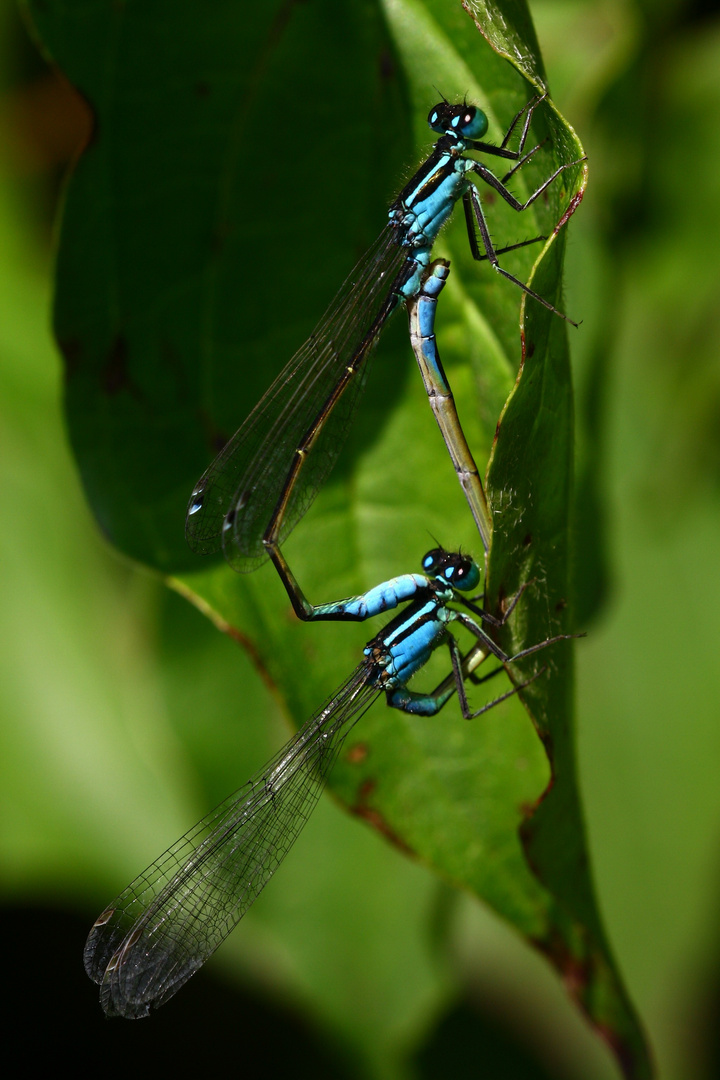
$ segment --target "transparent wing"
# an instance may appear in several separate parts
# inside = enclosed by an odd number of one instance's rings
[[[87,940],[84,957],[87,974],[101,985],[101,1003],[108,1016],[142,1017],[168,1000],[202,966],[253,903],[295,841],[319,797],[331,767],[349,730],[380,693],[369,681],[369,667],[362,663],[338,691],[257,775],[205,817],[127,887],[96,921]]]
[[[406,250],[397,244],[397,231],[389,224],[350,274],[312,335],[288,363],[255,408],[203,475],[191,495],[186,520],[186,537],[193,552],[210,555],[224,548],[226,558],[236,570],[251,571],[267,557],[262,540],[294,464],[297,446],[320,417],[320,434],[304,461],[284,512],[279,539],[281,543],[309,507],[338,456],[365,381],[368,359],[381,328],[397,304],[396,292],[410,272]],[[349,368],[355,371],[348,379]]]

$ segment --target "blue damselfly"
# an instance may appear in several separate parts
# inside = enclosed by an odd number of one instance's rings
[[[434,149],[391,206],[387,226],[345,282],[312,335],[295,354],[244,423],[210,465],[192,492],[187,512],[186,535],[191,549],[200,555],[222,551],[235,570],[251,571],[277,549],[310,505],[337,458],[366,377],[367,361],[386,320],[402,302],[412,302],[432,276],[430,265],[433,243],[460,198],[463,203],[471,251],[476,260],[489,260],[495,269],[551,311],[561,315],[550,303],[499,265],[497,255],[546,237],[540,237],[496,250],[490,237],[478,191],[469,178],[478,176],[518,212],[528,208],[568,165],[561,165],[522,203],[506,188],[507,179],[540,148],[523,153],[532,115],[542,98],[529,102],[514,119],[500,147],[479,141],[489,125],[485,112],[470,104],[452,105],[444,101],[432,108],[427,121],[440,136]],[[517,163],[501,180],[484,165],[467,156],[468,152],[488,154]],[[472,507],[486,551],[489,543],[489,524],[482,488]],[[518,150],[508,150],[507,143],[524,116]],[[454,457],[462,456],[450,432],[443,432]]]
[[[469,594],[480,584],[480,569],[470,557],[436,548],[424,555],[423,572],[396,576],[360,596],[314,607],[303,597],[284,561],[285,583],[297,612],[307,619],[361,621],[407,602],[409,606],[367,643],[362,660],[346,681],[256,776],[206,816],[128,886],[100,916],[90,932],[85,949],[86,973],[101,986],[101,1003],[107,1015],[138,1019],[164,1003],[201,967],[251,906],[295,841],[317,801],[347,735],[373,702],[384,692],[389,706],[420,716],[435,716],[456,691],[464,717],[475,717],[516,692],[514,688],[473,713],[464,687],[467,677],[477,684],[491,678],[501,667],[481,678],[473,673],[489,655],[509,664],[562,639],[553,637],[508,657],[477,621],[499,626],[507,619],[521,593],[513,598],[501,620],[488,615]],[[407,684],[442,643],[449,647],[453,672],[430,693],[411,691]],[[449,626],[465,626],[477,642],[464,659]]]

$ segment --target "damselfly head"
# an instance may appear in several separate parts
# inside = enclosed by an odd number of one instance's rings
[[[469,139],[477,139],[482,137],[488,129],[488,118],[482,110],[474,106],[463,103],[456,106],[444,101],[432,107],[428,116],[428,122],[431,129],[441,134],[450,133]]]
[[[449,552],[439,547],[427,552],[422,561],[422,568],[428,576],[437,578],[444,584],[461,591],[472,591],[478,586],[480,579],[480,571],[478,565],[470,557],[459,552]]]

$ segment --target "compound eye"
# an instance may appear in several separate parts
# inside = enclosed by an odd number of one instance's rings
[[[488,126],[488,119],[485,113],[475,106],[470,106],[463,109],[462,113],[458,118],[458,124],[457,128],[465,138],[477,139],[483,136],[487,132]]]
[[[444,101],[434,106],[430,111],[428,115],[428,123],[432,130],[436,131],[437,133],[444,134],[448,126],[448,105]]]
[[[472,560],[468,558],[460,556],[454,566],[452,578],[447,578],[451,581],[454,588],[464,591],[471,591],[479,584],[480,576],[480,572],[476,563]]]
[[[435,548],[428,552],[423,558],[422,563],[422,567],[425,572],[430,575],[436,574],[445,553],[442,548]]]

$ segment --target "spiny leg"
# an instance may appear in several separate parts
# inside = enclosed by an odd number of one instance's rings
[[[521,136],[516,153],[519,158],[522,154],[532,118],[533,113],[537,106],[547,97],[547,92],[530,100],[521,108],[512,121],[504,137],[501,147],[505,149],[520,118],[526,113],[526,117]],[[533,149],[530,153],[534,153]]]
[[[530,160],[537,151],[542,148],[548,140],[544,139],[524,155],[502,178],[501,182],[505,185],[510,178],[525,164]]]
[[[517,592],[512,598],[508,606],[500,618],[492,615],[473,601],[480,600],[485,600],[482,594],[470,598],[458,597],[459,602],[479,616],[491,625],[497,627],[501,627],[506,623],[524,592],[529,586],[534,583],[535,579],[531,579],[521,585]]]
[[[529,130],[533,112],[537,106],[548,94],[543,95],[529,100],[519,111],[513,119],[499,147],[479,140],[470,141],[466,144],[469,149],[510,160],[517,161],[522,158],[523,151]],[[506,148],[520,118],[527,113],[518,147],[515,151]],[[523,160],[527,160],[539,147],[535,147]]]
[[[528,208],[564,170],[587,160],[586,156],[574,161],[565,163],[558,167],[529,197],[523,204],[509,190],[500,179],[493,174],[487,167],[480,162],[474,162],[471,170],[481,177],[488,185],[498,192],[505,201],[515,210],[520,212]]]
[[[468,237],[472,255],[476,261],[485,261],[489,259],[489,254],[481,252],[477,239],[472,206],[468,197],[463,197],[463,210],[465,215]],[[539,242],[545,242],[548,238],[543,235],[497,249],[493,249],[495,256]]]
[[[453,673],[462,715],[464,719],[473,719],[488,711],[496,705],[513,696],[536,678],[544,669],[520,685],[501,695],[486,704],[478,710],[472,711],[469,705],[463,675],[463,661],[458,644],[453,636],[449,634],[449,644]],[[467,676],[477,685],[488,681],[505,670],[499,667],[483,677],[478,677],[471,673]]]
[[[465,627],[499,660],[504,664],[513,663],[562,640],[566,640],[587,636],[583,633],[575,634],[561,634],[546,639],[511,656],[507,655],[472,618],[461,612],[454,612],[455,620]]]
[[[477,685],[481,684],[501,673],[504,669],[500,666],[481,679],[466,671],[468,659],[476,653],[475,649],[463,659],[456,640],[452,635],[448,635],[452,667],[451,673],[430,693],[413,692],[406,687],[399,687],[387,693],[387,701],[389,706],[413,715],[433,716],[438,714],[453,694],[457,692],[462,715],[466,719],[474,719],[511,697],[527,686],[545,672],[545,667],[517,686],[487,703],[478,710],[471,711],[465,689],[464,678],[470,678]]]
[[[579,325],[555,307],[538,293],[509,272],[500,266],[485,220],[479,195],[474,186],[463,196],[463,203],[469,201],[488,259],[495,270],[549,310],[575,327]],[[476,258],[475,251],[479,251],[474,230],[469,228],[468,233],[472,253]],[[518,203],[512,208],[520,210],[526,208]],[[466,208],[466,220],[470,225],[471,219]]]

